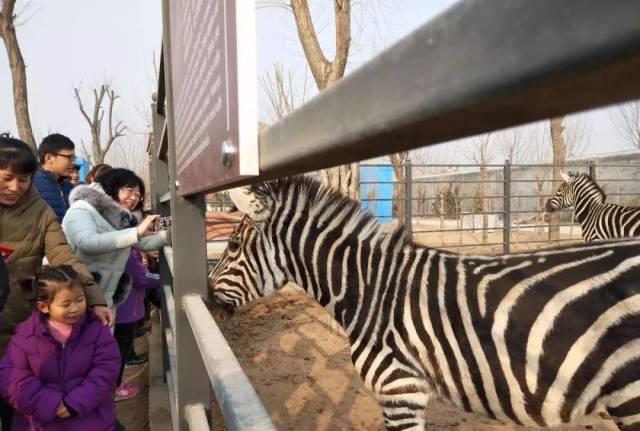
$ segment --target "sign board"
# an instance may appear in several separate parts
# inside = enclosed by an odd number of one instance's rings
[[[258,174],[258,141],[255,6],[254,2],[243,0],[172,0],[170,4],[171,73],[173,92],[173,113],[177,176],[179,183],[178,191],[181,196],[204,192],[237,179]]]

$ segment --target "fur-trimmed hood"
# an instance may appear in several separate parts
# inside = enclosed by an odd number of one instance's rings
[[[138,226],[139,221],[135,214],[119,205],[116,201],[106,194],[99,183],[94,183],[90,185],[78,185],[70,192],[69,200],[71,205],[77,201],[84,201],[89,204],[110,224],[117,230]]]
[[[78,186],[72,193],[72,205],[64,217],[62,226],[69,244],[78,257],[92,273],[100,273],[99,284],[110,307],[119,301],[119,291],[121,287],[130,288],[130,280],[124,272],[130,253],[131,247],[136,246],[143,250],[159,249],[167,243],[167,235],[165,230],[154,235],[139,236],[136,227],[138,223],[135,214],[123,208],[113,199],[104,193],[100,185]]]

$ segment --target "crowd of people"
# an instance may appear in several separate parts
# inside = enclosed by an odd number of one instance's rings
[[[65,136],[53,133],[42,140],[36,157],[26,143],[6,135],[0,136],[0,358],[0,419],[3,430],[103,430],[124,429],[115,416],[115,402],[134,398],[141,390],[136,384],[123,378],[124,367],[142,365],[149,359],[134,350],[135,337],[144,333],[149,300],[159,306],[158,296],[157,251],[171,241],[170,230],[154,230],[157,215],[143,212],[145,189],[143,180],[131,170],[103,165],[94,166],[83,181],[79,176],[74,143]]]

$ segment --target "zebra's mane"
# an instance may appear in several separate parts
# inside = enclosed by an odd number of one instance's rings
[[[576,177],[576,181],[580,179],[585,178],[587,182],[595,187],[597,191],[601,194],[603,198],[603,202],[606,200],[607,196],[605,192],[600,186],[590,175],[584,173],[581,173]]]
[[[359,202],[323,185],[317,180],[308,176],[293,176],[260,183],[253,185],[251,189],[258,199],[271,208],[271,214],[276,213],[279,205],[296,205],[297,211],[306,212],[311,217],[317,220],[329,222],[341,215],[349,214],[348,219],[345,223],[347,229],[359,227],[359,235],[381,240],[391,237],[395,245],[400,247],[412,244],[403,225],[397,225],[390,231],[384,229],[376,221],[374,215],[362,208]]]

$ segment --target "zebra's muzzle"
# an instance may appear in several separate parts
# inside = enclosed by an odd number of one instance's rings
[[[546,202],[545,209],[548,212],[553,212],[557,210],[557,207],[553,204],[552,199],[550,199]]]
[[[214,296],[213,301],[213,311],[216,316],[217,317],[223,320],[227,320],[233,317],[236,308],[234,304],[226,302],[222,300],[216,296]]]

